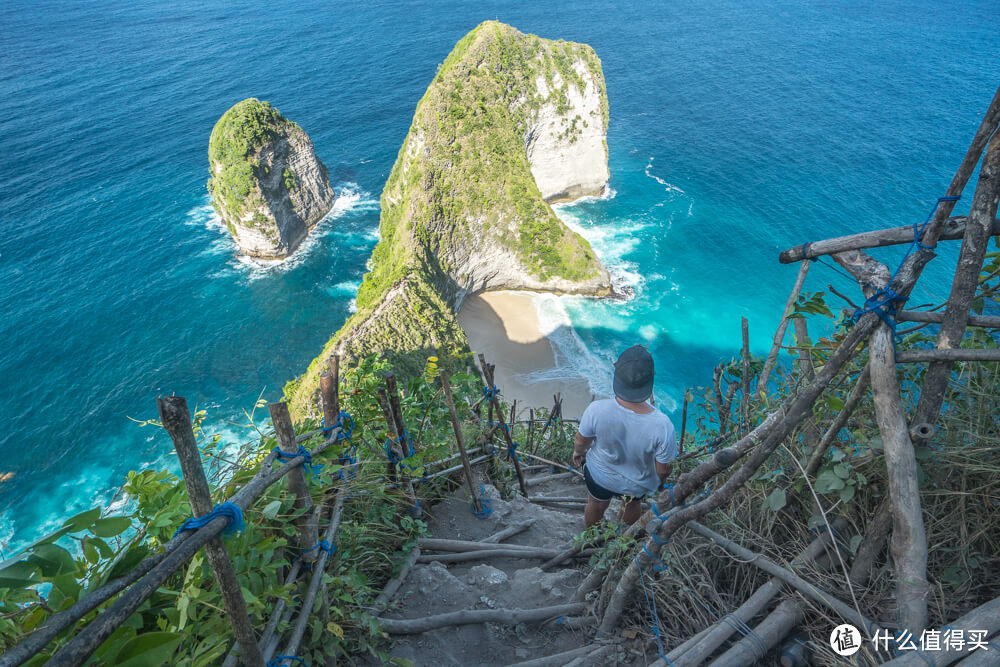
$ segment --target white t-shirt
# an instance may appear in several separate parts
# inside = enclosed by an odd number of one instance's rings
[[[678,456],[675,431],[670,419],[656,408],[648,414],[638,414],[618,403],[615,398],[593,401],[586,409],[580,420],[579,431],[582,436],[595,439],[587,453],[586,465],[594,482],[610,491],[627,495],[640,496],[655,492],[659,487],[659,478],[656,473],[654,462],[666,463]]]

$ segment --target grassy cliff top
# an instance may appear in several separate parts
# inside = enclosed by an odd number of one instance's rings
[[[276,137],[279,133],[302,132],[300,127],[280,114],[270,103],[252,97],[238,103],[225,112],[213,128],[209,142],[210,177],[208,187],[217,210],[222,216],[222,209],[239,218],[253,187],[255,179],[254,170],[257,165],[255,157],[260,148]]]
[[[337,332],[302,377],[285,388],[296,410],[308,409],[327,355],[340,346],[348,357],[370,353],[388,354],[400,372],[419,367],[430,353],[468,352],[468,343],[452,312],[457,283],[466,279],[472,265],[502,249],[507,270],[531,277],[536,284],[566,285],[555,281],[593,281],[603,269],[588,242],[563,224],[543,198],[534,180],[526,149],[526,135],[542,108],[565,115],[565,141],[587,120],[572,116],[571,89],[599,95],[602,114],[588,121],[601,123],[605,132],[609,115],[601,61],[588,45],[539,38],[494,21],[486,21],[462,38],[443,62],[417,106],[410,129],[381,196],[380,238],[356,299],[357,311]]]

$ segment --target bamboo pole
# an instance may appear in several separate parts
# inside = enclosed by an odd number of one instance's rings
[[[457,553],[461,552],[480,551],[494,551],[499,548],[520,550],[532,552],[536,551],[538,547],[511,544],[507,544],[500,548],[495,544],[475,541],[435,538],[419,538],[416,545],[425,551],[437,551]]]
[[[304,598],[290,638],[283,654],[288,655],[295,655],[298,650],[312,612],[312,608],[324,576],[326,564],[331,555],[330,551],[317,549],[320,553],[313,569],[313,575],[308,589]],[[346,491],[342,489],[337,493],[337,497],[324,538],[327,543],[332,543],[340,522],[347,495]]]
[[[482,501],[476,493],[473,473],[466,450],[449,379],[442,369],[439,374],[456,440],[466,480],[475,510],[480,515],[483,511]]]
[[[936,312],[909,310],[901,310],[897,315],[897,321],[920,322],[941,324],[944,319],[944,312]],[[986,316],[970,314],[966,321],[966,326],[989,328],[1000,328],[1000,316]]]
[[[202,467],[201,458],[191,421],[191,416],[184,397],[172,396],[157,399],[160,419],[175,447],[182,470],[182,475],[188,494],[194,517],[200,517],[210,513],[213,507],[209,486]],[[218,536],[205,544],[206,556],[214,574],[222,596],[227,615],[245,662],[250,665],[263,665],[264,661],[260,653],[233,565],[222,539]]]
[[[280,450],[289,457],[298,455],[298,447],[295,443],[295,436],[287,404],[283,402],[269,403],[268,407],[278,440]],[[298,546],[304,563],[310,564],[316,560],[316,555],[312,548],[318,543],[318,528],[316,516],[311,511],[305,511],[296,520],[298,535]],[[314,506],[303,468],[299,467],[288,475],[288,488],[296,496],[295,507],[300,510],[309,510]]]
[[[804,610],[797,599],[788,599],[783,601],[763,621],[753,628],[753,635],[742,638],[727,650],[722,656],[710,663],[711,667],[748,667],[761,663],[769,651],[780,643],[782,639],[804,619]]]
[[[520,459],[515,449],[511,434],[509,428],[501,428],[503,436],[508,448],[509,457],[513,464],[517,476],[520,489],[522,495],[527,496],[527,490],[524,475],[520,465]],[[480,355],[481,362],[485,364],[487,384],[492,388],[495,388],[495,383],[494,366],[491,364],[486,364],[483,355]],[[490,399],[491,413],[495,406],[496,413],[501,420],[504,416],[498,400],[494,394]]]
[[[533,454],[523,453],[526,457],[540,462],[566,470],[583,479],[583,473],[572,468],[566,464],[558,463]]]
[[[772,346],[767,357],[758,382],[758,391],[766,393],[767,387],[767,382],[776,362],[779,351],[785,335],[790,316],[793,312],[810,266],[811,262],[807,260],[801,263],[793,288],[786,302],[782,317],[772,342]]]
[[[396,593],[405,581],[421,554],[420,547],[413,547],[408,557],[404,562],[398,575],[387,582],[385,586],[373,604],[371,612],[373,616],[383,612],[388,606]]]
[[[447,564],[501,557],[512,558],[538,559],[547,560],[557,555],[556,550],[546,549],[537,549],[531,550],[511,548],[506,545],[502,545],[490,550],[479,550],[442,554],[422,554],[418,559],[417,563],[430,563],[436,561]]]
[[[913,224],[865,232],[812,242],[786,249],[779,254],[779,263],[786,264],[854,250],[864,250],[881,247],[908,244],[913,241]],[[958,240],[962,238],[968,221],[968,216],[950,216],[943,224],[938,240]],[[1000,220],[995,220],[991,227],[991,236],[1000,235]],[[923,234],[919,239],[923,242]],[[805,247],[806,255],[802,255]]]

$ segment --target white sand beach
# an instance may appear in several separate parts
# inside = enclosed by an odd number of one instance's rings
[[[555,369],[555,356],[550,341],[542,334],[536,308],[530,294],[515,292],[488,292],[465,300],[458,315],[459,322],[467,334],[472,350],[485,355],[487,361],[496,365],[496,382],[506,400],[517,400],[519,414],[522,407],[552,407],[554,394],[561,393],[563,398],[563,417],[578,418],[591,400],[591,390],[586,378],[560,379],[525,382],[526,374]]]

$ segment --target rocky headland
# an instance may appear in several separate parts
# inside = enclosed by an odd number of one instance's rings
[[[562,223],[549,204],[603,193],[608,179],[606,132],[608,120],[608,105],[601,63],[593,49],[587,45],[539,38],[494,21],[486,21],[462,38],[441,66],[416,109],[413,122],[381,196],[380,238],[357,296],[357,311],[332,338],[304,375],[285,389],[297,411],[308,411],[327,357],[335,351],[347,359],[371,353],[389,356],[400,373],[417,372],[432,354],[452,355],[468,352],[468,341],[455,315],[467,295],[496,290],[526,290],[611,297],[611,279],[587,241]]]
[[[317,223],[324,217],[333,205],[335,196],[329,182],[328,170],[316,156],[312,141],[297,124],[287,119],[266,101],[249,98],[233,106],[217,122],[211,134],[209,145],[210,176],[208,186],[214,207],[243,253],[251,257],[265,259],[281,259],[291,255]]]

